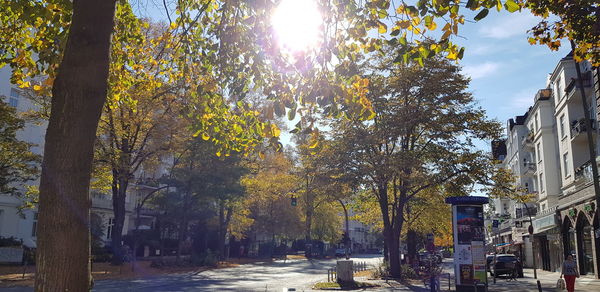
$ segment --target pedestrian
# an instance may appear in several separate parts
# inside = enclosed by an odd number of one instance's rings
[[[569,254],[570,255],[567,255],[566,259],[563,263],[560,277],[564,277],[566,283],[566,287],[568,292],[573,292],[574,290],[575,282],[575,278],[579,278],[579,273],[577,268],[577,264],[575,260],[573,259],[573,255]]]

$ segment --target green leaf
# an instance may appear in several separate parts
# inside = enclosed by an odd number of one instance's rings
[[[463,46],[459,51],[458,55],[457,56],[458,59],[462,59],[464,54],[465,49]]]
[[[512,13],[516,11],[520,10],[520,6],[513,0],[507,0],[505,4],[505,6],[506,10]]]
[[[486,9],[482,9],[474,18],[475,21],[478,21],[484,18],[488,15],[489,11],[489,9],[485,8]]]
[[[468,0],[466,6],[467,8],[471,9],[475,9],[476,1],[474,0]]]
[[[288,119],[291,121],[295,119],[296,111],[296,110],[297,109],[293,108],[288,111]]]
[[[399,35],[400,31],[399,29],[395,29],[393,30],[392,31],[390,35],[392,36],[396,36]]]

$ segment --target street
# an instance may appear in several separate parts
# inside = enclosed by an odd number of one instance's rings
[[[246,291],[251,292],[280,291],[284,288],[294,288],[298,291],[313,291],[312,287],[315,283],[327,281],[327,269],[335,265],[335,258],[327,260],[293,260],[251,264],[242,265],[237,267],[211,270],[198,273],[188,273],[165,275],[158,277],[130,280],[107,280],[97,281],[93,291],[113,292],[120,291],[147,291],[151,292],[166,291]],[[506,277],[498,277],[495,285],[489,277],[489,292],[537,292],[537,282],[533,277],[533,269],[524,269],[524,277],[516,280],[510,280]],[[430,291],[418,281],[414,281],[410,284],[402,284],[392,281],[387,282],[383,280],[369,281],[375,282],[382,287],[367,289],[371,291],[412,291],[425,292]],[[600,281],[588,276],[582,276],[576,283],[576,292],[587,292],[600,291]],[[538,270],[538,278],[541,283],[542,291],[556,291],[555,284],[560,274]],[[445,275],[440,280],[442,291],[448,291],[448,274],[451,280],[451,291],[454,291],[454,285],[452,265],[452,259],[444,259],[443,266]],[[366,262],[368,266],[374,267],[382,262],[382,257],[375,255],[360,255],[351,258],[357,262]],[[16,287],[3,289],[8,292],[27,292],[34,290],[30,287]],[[368,281],[364,278],[355,278],[359,281]]]
[[[159,291],[264,291],[281,291],[284,287],[295,288],[299,291],[310,291],[313,284],[327,279],[327,269],[335,265],[336,259],[327,260],[298,260],[278,261],[271,263],[248,264],[232,268],[228,268],[205,271],[197,274],[190,273],[166,275],[159,278],[151,278],[131,280],[108,280],[96,282],[93,291],[111,292],[122,291],[142,291],[146,292]],[[375,266],[381,262],[382,257],[375,255],[362,255],[350,258],[358,262],[366,261],[368,265]],[[4,291],[17,292],[33,291],[32,288],[21,287],[5,289]]]

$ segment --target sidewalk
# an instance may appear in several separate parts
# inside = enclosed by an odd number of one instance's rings
[[[537,281],[533,276],[533,269],[524,269],[524,278],[517,278],[516,282],[505,277],[500,277],[496,279],[496,284],[493,283],[493,278],[488,277],[489,285],[488,292],[538,292]],[[429,290],[419,283],[414,281],[412,285],[403,284],[393,281],[388,282],[381,280],[367,282],[379,284],[381,288],[369,289],[371,291],[403,291],[428,292]],[[555,289],[556,283],[561,274],[547,271],[538,270],[537,275],[542,287],[542,291],[547,292],[565,292]],[[600,280],[587,276],[583,276],[576,280],[575,292],[600,292]],[[447,291],[447,280],[443,279],[441,285],[442,291]],[[456,291],[452,280],[450,291]]]
[[[533,269],[524,269],[524,278],[519,278],[515,281],[510,281],[506,278],[497,278],[496,284],[493,284],[493,279],[489,277],[489,292],[498,292],[509,291],[513,292],[520,291],[537,291],[537,282],[533,275]],[[554,292],[559,290],[555,289],[556,283],[561,273],[544,271],[537,269],[538,280],[541,282],[542,291]],[[600,291],[600,280],[587,276],[583,276],[576,280],[575,291],[580,292],[596,292]]]

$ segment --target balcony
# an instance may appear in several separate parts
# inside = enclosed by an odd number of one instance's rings
[[[523,137],[522,144],[521,144],[523,148],[528,149],[534,149],[533,136],[534,138],[533,132],[530,132],[528,135]]]
[[[506,219],[499,224],[499,233],[504,233],[510,231],[511,231],[514,226],[514,219],[510,218],[512,219]]]
[[[585,120],[586,119],[582,118],[581,119],[573,121],[571,124],[571,141],[575,142],[578,141],[587,141],[587,129],[586,125]],[[594,119],[590,119],[592,130],[596,130],[596,122]],[[591,131],[594,136],[596,135],[596,131]]]
[[[575,183],[578,184],[584,184],[588,183],[592,181],[593,177],[591,166],[591,162],[589,161],[578,167],[575,171]]]
[[[579,89],[578,79],[576,78],[572,78],[570,82],[568,84],[565,89],[565,94],[567,97],[569,101],[576,102],[581,102],[581,95]],[[591,92],[592,80],[590,72],[586,73],[588,74],[582,74],[584,75],[582,80],[584,89],[586,89],[587,87],[586,94],[588,96],[590,96]]]
[[[537,93],[535,98],[536,102],[538,100],[549,100],[552,95],[552,90],[550,89],[539,89]]]
[[[535,176],[536,172],[536,164],[533,162],[524,162],[523,165],[524,168],[523,173],[524,176]]]
[[[523,219],[523,218],[528,219],[530,215],[534,219],[537,213],[537,209],[536,206],[528,206],[529,211],[529,215],[527,208],[523,207],[524,208],[516,208],[516,218]]]

